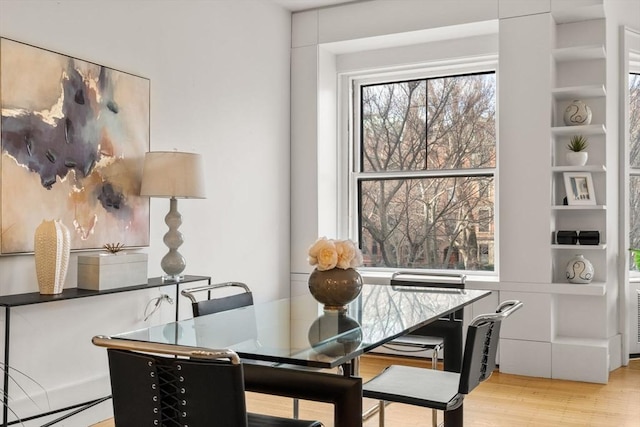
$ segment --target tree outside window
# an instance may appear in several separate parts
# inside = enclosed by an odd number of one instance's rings
[[[360,155],[360,164],[353,175],[357,196],[359,242],[365,258],[365,267],[478,270],[493,270],[495,169],[496,165],[495,95],[496,81],[494,72],[379,83],[359,86],[360,101],[359,110],[360,139],[356,148]]]

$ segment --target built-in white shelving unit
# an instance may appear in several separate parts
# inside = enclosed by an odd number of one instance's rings
[[[596,322],[606,323],[606,307],[608,271],[606,236],[607,230],[606,181],[607,177],[606,80],[606,58],[604,20],[587,18],[583,22],[575,12],[571,20],[561,13],[552,13],[556,21],[556,46],[551,49],[553,69],[551,140],[553,154],[551,167],[552,199],[550,204],[552,236],[559,230],[596,230],[600,232],[600,243],[596,245],[564,245],[552,241],[550,245],[553,267],[551,282],[548,286],[552,304],[552,317],[553,333],[551,341],[551,377],[586,381],[607,382],[610,356],[607,331],[594,328],[587,332],[584,328]],[[595,189],[596,205],[566,205],[564,179],[564,173],[590,173]],[[577,254],[582,254],[593,263],[595,272],[593,281],[587,285],[566,283],[565,275],[567,262]],[[587,136],[589,159],[585,166],[568,166],[564,158],[567,144],[573,135]],[[580,126],[566,126],[563,119],[563,112],[573,100],[582,100],[593,110],[591,124]],[[575,361],[578,356],[590,361],[594,369],[588,375],[575,369]],[[590,71],[581,74],[582,69]],[[590,14],[592,9],[584,9]],[[586,31],[590,36],[584,37]]]
[[[556,231],[556,224],[572,223],[570,215],[581,214],[581,228],[586,223],[592,223],[591,230],[598,230],[604,222],[600,217],[606,214],[606,205],[601,203],[596,205],[565,205],[565,192],[563,180],[563,174],[567,172],[584,172],[592,174],[594,183],[605,179],[606,170],[604,145],[606,133],[605,118],[595,106],[603,103],[606,96],[606,89],[604,83],[582,82],[578,75],[575,79],[571,79],[572,85],[555,86],[551,89],[554,114],[551,125],[551,134],[553,158],[551,168],[554,192],[551,203],[552,221],[552,231]],[[578,45],[551,49],[551,53],[554,63],[556,75],[554,81],[567,81],[565,68],[573,70],[576,62],[598,60],[604,61],[606,54],[603,43],[592,45]],[[583,166],[572,166],[564,164],[562,155],[569,140],[574,135],[581,135],[589,138],[589,162]],[[592,119],[589,124],[576,126],[566,125],[563,120],[563,113],[568,104],[575,99],[584,101],[593,111]],[[563,283],[564,268],[562,264],[567,260],[563,250],[559,254],[554,252],[555,267],[553,272],[552,283]],[[605,266],[604,255],[599,256],[595,251],[603,251],[606,247],[605,243],[589,247],[590,255],[602,259],[596,265]],[[585,245],[557,245],[553,241],[550,249],[585,250]],[[596,272],[596,278],[602,280],[603,274],[599,267]],[[598,202],[606,200],[603,194],[596,194]],[[599,230],[602,237],[606,236],[603,230]],[[598,189],[603,189],[605,185],[598,185]]]
[[[500,127],[503,158],[513,159],[518,154],[515,149],[544,140],[548,149],[517,160],[517,167],[502,163],[514,177],[522,169],[523,179],[501,182],[501,200],[517,200],[525,204],[528,196],[536,202],[527,206],[529,215],[520,215],[519,205],[501,207],[501,230],[521,234],[523,241],[530,245],[508,241],[501,253],[499,296],[501,300],[518,299],[525,303],[523,311],[501,330],[500,353],[500,370],[506,373],[601,383],[607,383],[610,370],[620,366],[620,336],[611,321],[615,316],[616,296],[615,253],[617,249],[617,206],[613,192],[618,160],[611,145],[616,144],[611,97],[615,97],[618,89],[609,75],[612,47],[603,1],[550,0],[550,14],[525,14],[500,21],[501,102],[517,111],[501,109],[501,122],[511,124]],[[567,175],[584,173],[586,182],[593,181],[594,204],[568,204],[565,182]],[[594,279],[588,284],[569,283],[566,277],[568,261],[580,253],[594,264]],[[574,100],[581,100],[592,109],[591,123],[581,126],[566,126],[563,113]],[[574,245],[556,244],[556,231],[598,231],[600,238],[596,245]],[[574,166],[566,155],[572,135],[582,135],[588,139],[588,158],[585,166]],[[521,67],[527,67],[532,85],[524,85],[515,77]],[[525,116],[516,107],[524,100],[536,112]],[[532,183],[540,184],[530,191],[520,191]],[[516,122],[517,128],[525,137],[512,130]],[[529,54],[525,57],[519,55],[525,48]],[[511,102],[511,97],[518,99],[520,103]]]

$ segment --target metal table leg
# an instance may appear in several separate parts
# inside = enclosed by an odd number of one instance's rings
[[[3,384],[3,400],[3,425],[4,427],[8,426],[9,394],[9,368],[10,366],[9,361],[10,347],[9,349],[10,341],[10,307],[5,307],[5,340],[4,351]]]

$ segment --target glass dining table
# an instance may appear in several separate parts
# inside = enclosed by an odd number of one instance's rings
[[[235,351],[245,363],[245,379],[247,390],[263,392],[312,400],[329,401],[335,405],[334,419],[337,427],[362,425],[362,405],[354,404],[353,393],[361,393],[361,381],[358,377],[358,361],[360,356],[396,338],[428,325],[440,324],[441,334],[445,341],[445,369],[460,372],[462,350],[462,322],[449,315],[490,294],[490,291],[464,289],[432,288],[365,284],[359,297],[347,306],[346,311],[323,311],[322,307],[309,294],[257,304],[250,306],[113,335],[108,340],[162,344],[213,349],[229,348]],[[352,397],[342,400],[334,397],[340,395],[340,375],[315,372],[311,368],[330,369],[342,366],[344,381],[358,379],[353,391],[353,382],[345,385]],[[445,426],[462,425],[462,413],[445,415]],[[338,384],[335,392],[327,391],[327,400],[317,393],[322,386],[332,387]],[[309,386],[289,387],[308,380]],[[315,377],[320,380],[314,385]]]

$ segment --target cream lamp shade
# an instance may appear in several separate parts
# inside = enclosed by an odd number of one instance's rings
[[[144,161],[142,182],[140,194],[142,196],[172,198],[206,198],[205,189],[202,158],[200,154],[171,151],[147,152]]]
[[[170,251],[161,259],[161,267],[166,274],[162,276],[163,281],[179,282],[184,277],[182,273],[186,266],[186,259],[178,252],[178,248],[183,242],[183,235],[177,230],[182,223],[182,217],[177,208],[177,198],[205,198],[205,190],[202,161],[201,156],[197,154],[172,151],[174,152],[150,152],[145,155],[140,196],[170,198],[170,209],[165,218],[165,222],[169,228],[163,239]]]

